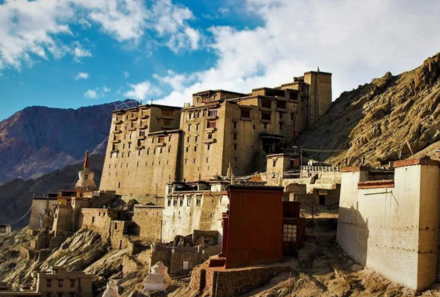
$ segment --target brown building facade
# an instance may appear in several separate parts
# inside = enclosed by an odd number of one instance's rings
[[[166,184],[175,181],[189,182],[215,179],[217,175],[225,176],[230,163],[236,176],[249,174],[264,168],[266,164],[266,155],[280,152],[282,148],[289,147],[296,141],[296,137],[306,126],[314,123],[327,111],[332,101],[331,88],[331,73],[319,72],[308,72],[289,83],[273,88],[258,88],[247,94],[233,92],[222,90],[209,90],[193,94],[192,103],[186,104],[183,108],[150,104],[114,112],[101,182],[101,190],[112,190],[128,199],[135,199],[143,203],[151,202],[163,206]]]

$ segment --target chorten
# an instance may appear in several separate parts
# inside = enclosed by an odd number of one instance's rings
[[[86,151],[84,161],[83,170],[79,171],[78,176],[79,174],[79,179],[75,186],[75,189],[86,190],[94,190],[98,189],[94,181],[94,171],[90,170],[89,155],[88,151]]]
[[[144,292],[151,291],[165,291],[169,285],[170,280],[171,280],[168,273],[168,268],[160,261],[159,261],[152,267],[151,268],[151,273],[147,275],[144,281]]]

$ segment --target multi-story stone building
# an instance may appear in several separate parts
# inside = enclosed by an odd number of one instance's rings
[[[332,100],[331,91],[331,73],[317,72],[306,73],[292,82],[273,88],[258,88],[247,94],[218,90],[209,90],[193,94],[192,103],[186,104],[183,108],[150,104],[114,112],[100,189],[113,191],[127,199],[136,199],[140,202],[153,202],[162,206],[166,184],[173,181],[189,182],[212,179],[219,175],[226,176],[230,163],[236,175],[245,175],[266,168],[266,154],[281,152],[282,148],[291,146],[297,136],[306,126],[315,122],[329,109]]]

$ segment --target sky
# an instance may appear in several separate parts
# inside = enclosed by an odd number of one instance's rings
[[[191,101],[191,94],[206,89],[224,89],[240,92],[250,92],[252,88],[277,86],[318,67],[333,74],[333,100],[342,92],[351,90],[389,71],[395,74],[410,70],[422,64],[424,60],[440,51],[440,0],[373,0],[363,1],[341,0],[151,0],[0,0],[0,121],[28,106],[36,105],[63,108],[75,108],[131,98],[147,103],[154,99],[155,103],[179,106]]]

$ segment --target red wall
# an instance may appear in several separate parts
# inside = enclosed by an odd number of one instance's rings
[[[277,262],[281,260],[283,256],[282,236],[283,212],[283,187],[277,187],[235,186],[231,186],[228,192],[230,201],[229,210],[226,255],[226,268],[231,268],[248,265]]]

